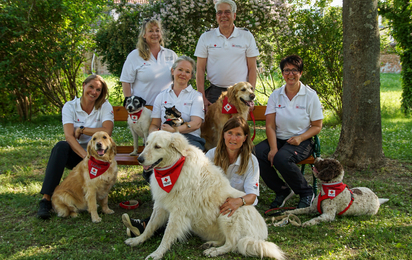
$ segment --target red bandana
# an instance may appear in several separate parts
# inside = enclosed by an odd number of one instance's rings
[[[171,191],[176,182],[180,175],[182,167],[183,167],[185,161],[185,157],[183,155],[175,164],[165,168],[155,168],[154,171],[155,176],[158,183],[161,188],[168,193]]]
[[[143,111],[143,109],[139,110],[141,111],[131,114],[129,114],[130,117],[133,123],[136,123],[140,117]]]
[[[96,159],[92,156],[91,156],[88,162],[88,166],[90,179],[92,179],[101,175],[105,172],[106,172],[109,167],[110,167],[110,163],[108,162],[104,162]]]
[[[226,96],[223,101],[222,109],[222,113],[225,114],[233,114],[238,113],[238,112],[235,106],[234,106],[228,102],[228,97]]]
[[[338,183],[322,183],[322,188],[325,193],[324,195],[319,195],[317,207],[319,213],[322,214],[321,206],[321,202],[325,199],[331,199],[331,200],[338,196],[345,188],[348,188],[351,194],[351,200],[349,204],[345,209],[345,210],[337,214],[340,215],[347,211],[352,204],[353,202],[353,194],[346,184],[345,184],[341,182]]]

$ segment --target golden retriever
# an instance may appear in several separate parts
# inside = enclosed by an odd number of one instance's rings
[[[145,148],[137,159],[146,170],[155,169],[150,181],[154,204],[153,212],[144,232],[138,237],[128,239],[124,242],[131,246],[136,246],[148,240],[158,228],[168,223],[161,242],[157,250],[150,254],[146,259],[161,259],[165,253],[177,240],[184,241],[191,232],[207,242],[203,246],[205,256],[213,257],[230,252],[236,252],[248,256],[262,256],[280,259],[284,258],[283,252],[273,243],[265,241],[268,236],[267,224],[254,206],[249,205],[238,208],[231,217],[220,214],[220,207],[228,197],[240,197],[246,194],[231,187],[221,168],[214,165],[204,154],[200,149],[189,144],[185,137],[179,133],[172,133],[164,131],[156,131],[149,135]],[[177,178],[158,171],[164,171],[175,165],[182,166],[180,174]],[[178,163],[185,157],[182,164]]]
[[[222,129],[224,125],[232,116],[237,115],[243,117],[246,121],[248,117],[249,108],[253,103],[255,96],[253,92],[253,88],[251,84],[247,82],[241,82],[229,87],[227,91],[223,92],[217,101],[208,107],[204,122],[201,127],[201,137],[206,140],[205,149],[208,150],[214,147],[216,147],[219,134]],[[237,113],[231,114],[221,112],[226,108],[228,111],[228,107],[224,107],[224,101],[227,96],[227,102],[237,110]]]
[[[116,145],[110,136],[106,132],[100,131],[94,134],[88,144],[87,149],[87,155],[69,174],[59,186],[57,186],[52,196],[52,203],[54,211],[61,217],[68,217],[66,216],[76,217],[80,211],[88,210],[91,215],[92,222],[97,223],[102,221],[97,212],[97,200],[102,207],[103,214],[112,214],[115,212],[108,207],[108,194],[111,188],[114,184],[117,178],[117,174],[118,170],[115,158],[116,150]]]
[[[376,215],[381,204],[388,201],[388,199],[379,199],[373,191],[365,187],[357,187],[350,189],[342,183],[344,172],[343,167],[338,160],[332,159],[325,159],[317,158],[315,161],[314,175],[322,182],[322,186],[321,193],[314,200],[312,205],[308,207],[284,212],[283,214],[301,214],[316,213],[320,210],[321,215],[302,224],[303,227],[318,224],[325,221],[333,221],[336,215],[352,215],[356,216],[363,215]],[[325,197],[318,206],[319,197],[320,196]],[[344,189],[339,193],[339,189],[342,184],[341,189]]]

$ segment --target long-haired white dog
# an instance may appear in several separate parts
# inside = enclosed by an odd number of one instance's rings
[[[137,159],[146,170],[156,169],[150,180],[154,203],[153,212],[145,230],[140,236],[125,240],[126,244],[133,246],[143,243],[150,238],[157,229],[167,223],[166,229],[161,243],[157,249],[145,259],[160,259],[176,240],[184,241],[191,231],[207,242],[203,245],[205,256],[213,257],[230,252],[237,252],[247,256],[256,256],[283,259],[284,255],[277,245],[266,241],[268,234],[266,223],[254,206],[242,206],[230,217],[220,214],[220,207],[228,197],[240,197],[246,194],[231,187],[229,181],[224,175],[222,169],[212,164],[201,150],[189,144],[182,134],[163,131],[158,131],[150,134],[144,150]],[[173,176],[167,176],[163,170],[173,168],[174,165],[183,165],[177,179]]]
[[[322,186],[321,193],[314,200],[312,205],[308,207],[284,212],[283,214],[306,214],[319,212],[321,215],[302,224],[303,227],[318,224],[325,221],[333,221],[336,215],[352,215],[356,216],[363,215],[376,215],[381,204],[388,201],[388,199],[379,199],[373,191],[365,187],[357,187],[350,189],[344,184],[342,182],[344,175],[344,171],[343,167],[338,160],[329,158],[325,159],[317,158],[315,161],[314,175],[322,182]]]

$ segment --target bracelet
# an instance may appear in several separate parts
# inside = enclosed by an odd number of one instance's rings
[[[246,205],[246,202],[244,198],[243,197],[239,197],[242,199],[243,205],[242,206]]]

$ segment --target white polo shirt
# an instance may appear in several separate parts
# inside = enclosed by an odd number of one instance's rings
[[[181,112],[183,120],[187,122],[191,121],[191,116],[195,116],[199,117],[204,121],[204,111],[203,98],[201,93],[193,89],[193,88],[190,84],[186,89],[182,90],[178,97],[176,95],[172,88],[172,84],[167,89],[162,91],[156,98],[154,103],[151,118],[160,118],[162,123],[162,124],[166,121],[165,116],[165,107],[169,108],[175,106],[177,110]],[[190,133],[195,136],[200,137],[200,128]]]
[[[248,72],[247,61],[247,57],[257,57],[259,53],[254,37],[247,29],[235,27],[231,36],[227,38],[222,34],[220,33],[219,28],[210,30],[202,34],[198,41],[194,55],[201,58],[207,58],[207,63],[206,67],[207,73],[207,79],[213,84],[220,87],[227,88],[230,86],[242,81],[247,81]]]
[[[106,100],[103,104],[100,109],[96,110],[93,108],[92,112],[88,115],[81,107],[80,102],[80,98],[75,97],[75,99],[71,101],[66,102],[62,110],[62,121],[63,125],[68,124],[73,124],[75,130],[81,126],[93,128],[101,128],[104,121],[110,121],[114,122],[114,115],[112,105]],[[87,144],[92,137],[83,133],[78,141],[81,146],[85,149],[87,148]]]
[[[276,113],[276,137],[282,140],[286,140],[293,136],[297,136],[307,131],[310,127],[310,122],[323,119],[322,107],[318,97],[314,90],[300,82],[301,86],[299,91],[295,97],[290,101],[285,92],[285,85],[275,90],[269,97],[266,110],[265,115]]]
[[[131,83],[132,85],[132,95],[139,96],[146,100],[146,105],[153,105],[155,99],[158,94],[172,83],[171,70],[173,64],[177,57],[175,52],[162,46],[161,49],[156,60],[152,54],[148,61],[144,60],[139,54],[137,49],[134,50],[128,55],[123,67],[120,79],[120,82]]]
[[[252,154],[249,160],[248,165],[246,172],[242,175],[238,175],[237,172],[239,169],[241,162],[241,156],[238,156],[236,162],[230,165],[227,170],[226,176],[229,180],[232,187],[236,189],[244,192],[247,194],[254,194],[259,196],[259,179],[260,175],[259,166],[256,156]],[[214,159],[215,153],[216,148],[213,148],[206,153],[206,157],[208,157],[211,162],[214,163]],[[253,205],[255,205],[258,203],[257,197]]]

